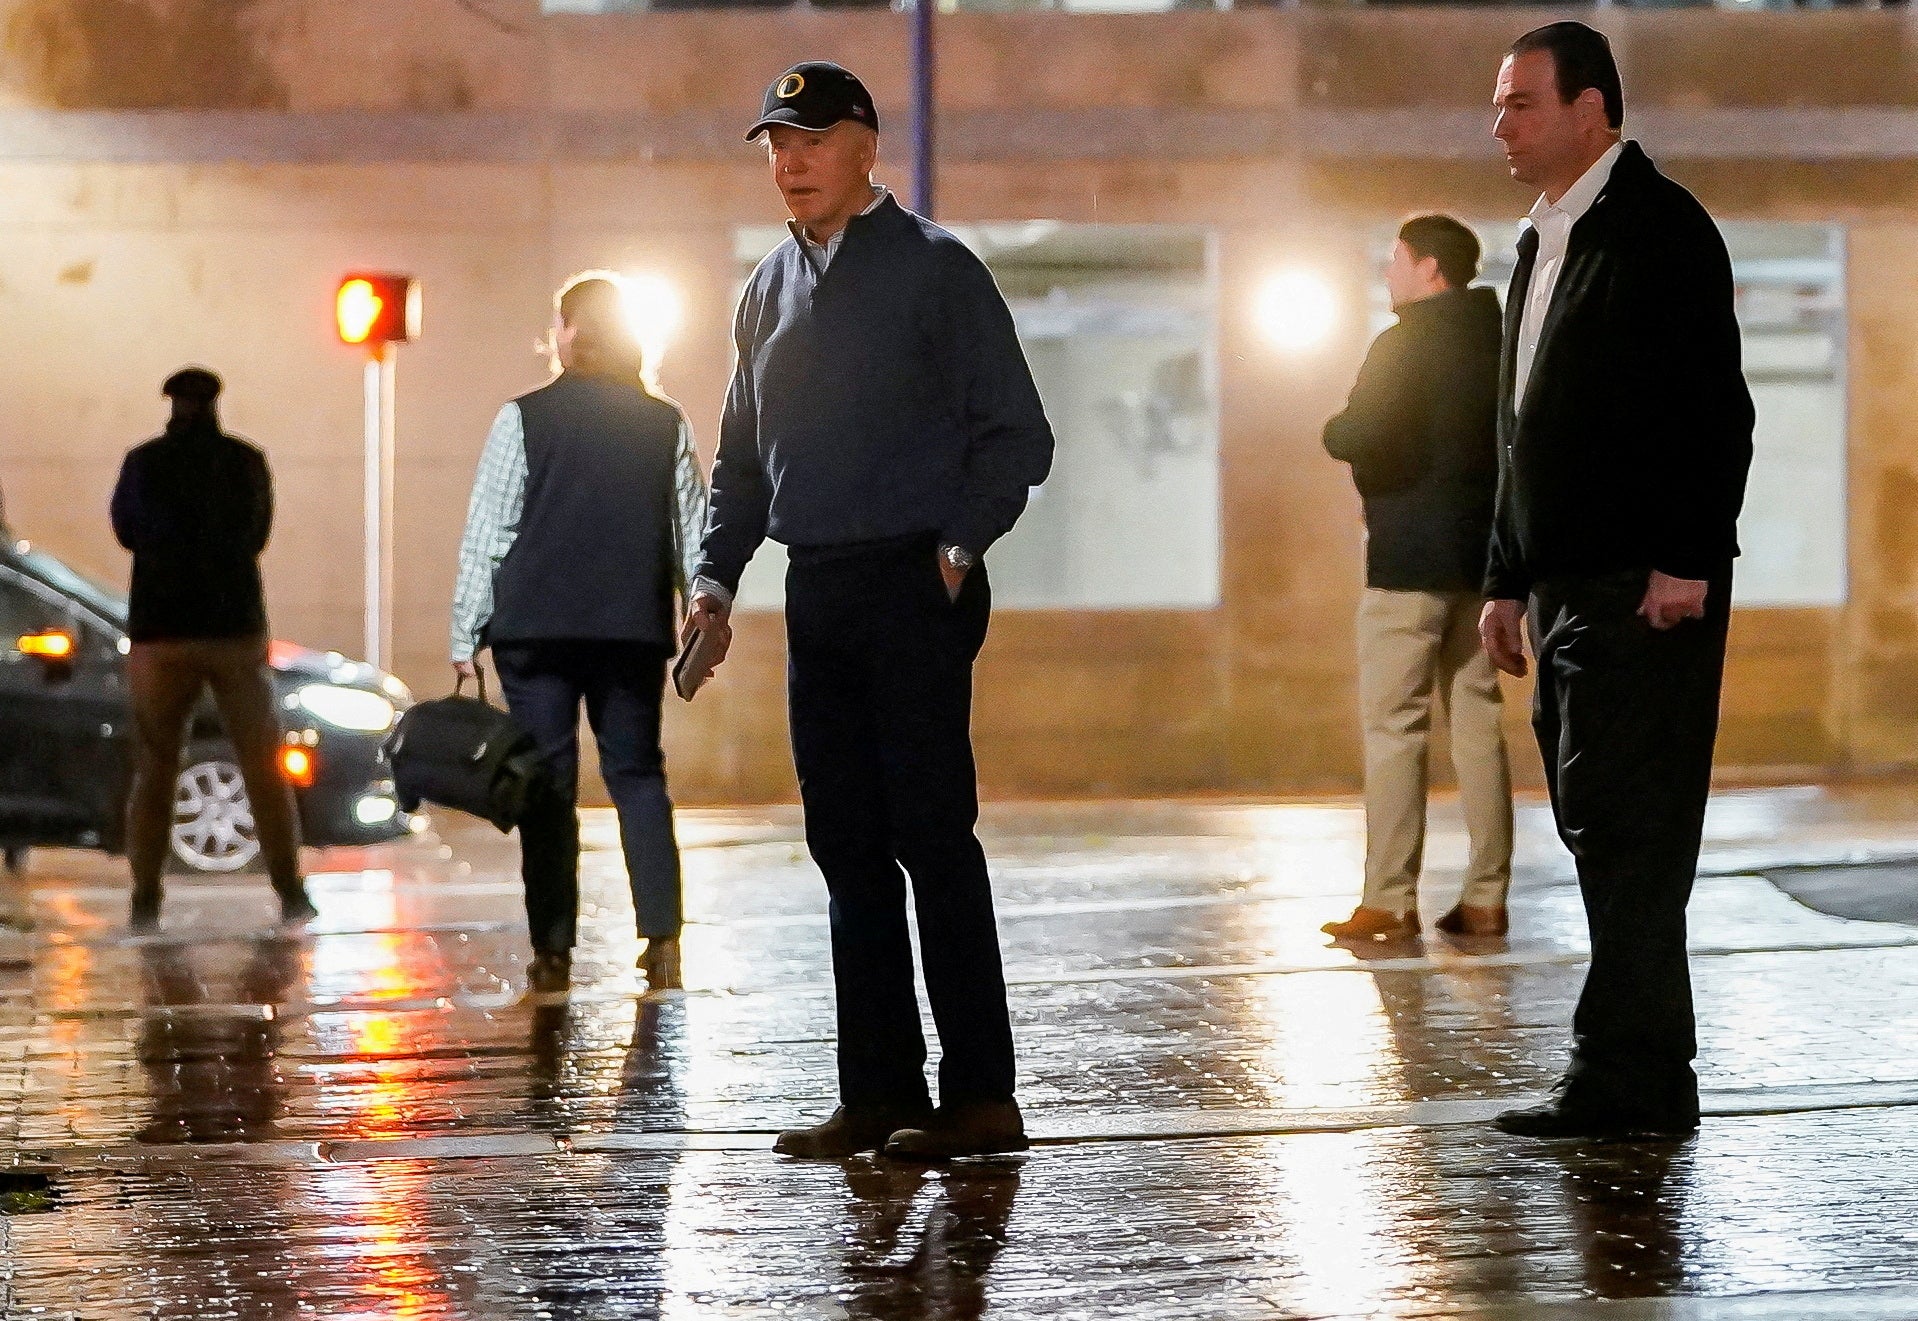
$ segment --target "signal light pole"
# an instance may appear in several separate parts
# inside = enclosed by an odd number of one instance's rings
[[[363,377],[364,401],[364,633],[363,654],[368,662],[383,670],[391,666],[395,438],[396,346],[419,336],[422,292],[418,281],[408,276],[384,273],[352,273],[342,279],[335,297],[336,324],[341,342],[369,350]]]

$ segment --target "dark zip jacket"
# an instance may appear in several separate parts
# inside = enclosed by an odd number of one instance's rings
[[[1537,232],[1526,229],[1507,299],[1500,390],[1500,481],[1492,552],[1484,590],[1489,598],[1524,599],[1539,580],[1645,570],[1698,581],[1727,577],[1737,553],[1736,528],[1752,456],[1754,409],[1742,372],[1732,270],[1725,243],[1710,216],[1688,191],[1659,173],[1637,143],[1628,143],[1594,204],[1574,225],[1524,396],[1514,407],[1511,395],[1519,324],[1538,247]]]
[[[128,637],[135,642],[196,639],[232,639],[265,635],[267,623],[258,558],[267,543],[273,519],[272,481],[264,454],[252,444],[207,426],[146,441],[127,454],[111,501],[111,516],[116,537],[134,555],[128,605]]]
[[[1051,466],[1054,440],[1008,309],[987,268],[958,238],[887,199],[873,211],[850,219],[839,248],[823,275],[791,237],[761,263],[747,284],[735,317],[736,368],[726,399],[711,486],[710,515],[699,574],[733,591],[748,560],[767,536],[796,549],[832,548],[926,535],[981,555],[1011,528]]]
[[[1476,593],[1485,575],[1497,475],[1496,430],[1501,321],[1497,295],[1488,288],[1446,291],[1400,308],[1397,324],[1383,331],[1370,348],[1345,410],[1325,424],[1324,443],[1330,455],[1349,464],[1365,509],[1367,585],[1377,589]]]

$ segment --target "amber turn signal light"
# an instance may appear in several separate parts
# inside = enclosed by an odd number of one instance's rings
[[[282,749],[279,757],[282,773],[290,784],[302,789],[311,787],[314,779],[315,766],[312,753],[302,746],[287,746]]]
[[[17,639],[16,648],[20,654],[34,656],[50,660],[67,660],[72,658],[75,649],[73,636],[55,629],[41,633],[22,636]]]

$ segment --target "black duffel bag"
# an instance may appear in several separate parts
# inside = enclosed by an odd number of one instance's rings
[[[396,793],[402,811],[413,812],[424,802],[463,811],[491,822],[504,833],[513,829],[523,814],[529,797],[545,780],[549,772],[532,739],[508,714],[487,702],[484,672],[478,670],[479,698],[463,697],[463,675],[451,696],[419,703],[407,710],[381,748],[392,769]]]

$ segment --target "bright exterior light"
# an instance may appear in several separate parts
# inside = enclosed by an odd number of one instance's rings
[[[71,657],[74,650],[74,642],[71,636],[62,632],[50,631],[43,633],[19,637],[16,646],[19,653],[51,660],[63,660]]]
[[[340,286],[336,301],[336,314],[339,336],[344,343],[358,345],[367,341],[384,310],[384,302],[371,282],[364,279],[349,279]]]
[[[305,788],[311,787],[314,777],[314,763],[312,754],[303,747],[290,746],[282,749],[280,756],[280,765],[285,778],[296,787]]]
[[[628,326],[641,348],[647,374],[653,373],[680,324],[684,306],[678,290],[670,280],[654,273],[624,274],[620,281],[623,307]]]
[[[381,694],[323,684],[310,684],[301,688],[296,695],[298,705],[318,720],[341,729],[377,733],[391,728],[397,716],[393,703]]]
[[[355,818],[361,825],[368,826],[382,825],[393,820],[398,812],[397,803],[390,796],[368,794],[357,800],[354,809]]]
[[[1295,269],[1278,272],[1267,278],[1258,291],[1254,313],[1261,330],[1275,347],[1292,352],[1302,352],[1319,347],[1330,337],[1340,317],[1336,292],[1326,279],[1310,271]]]

